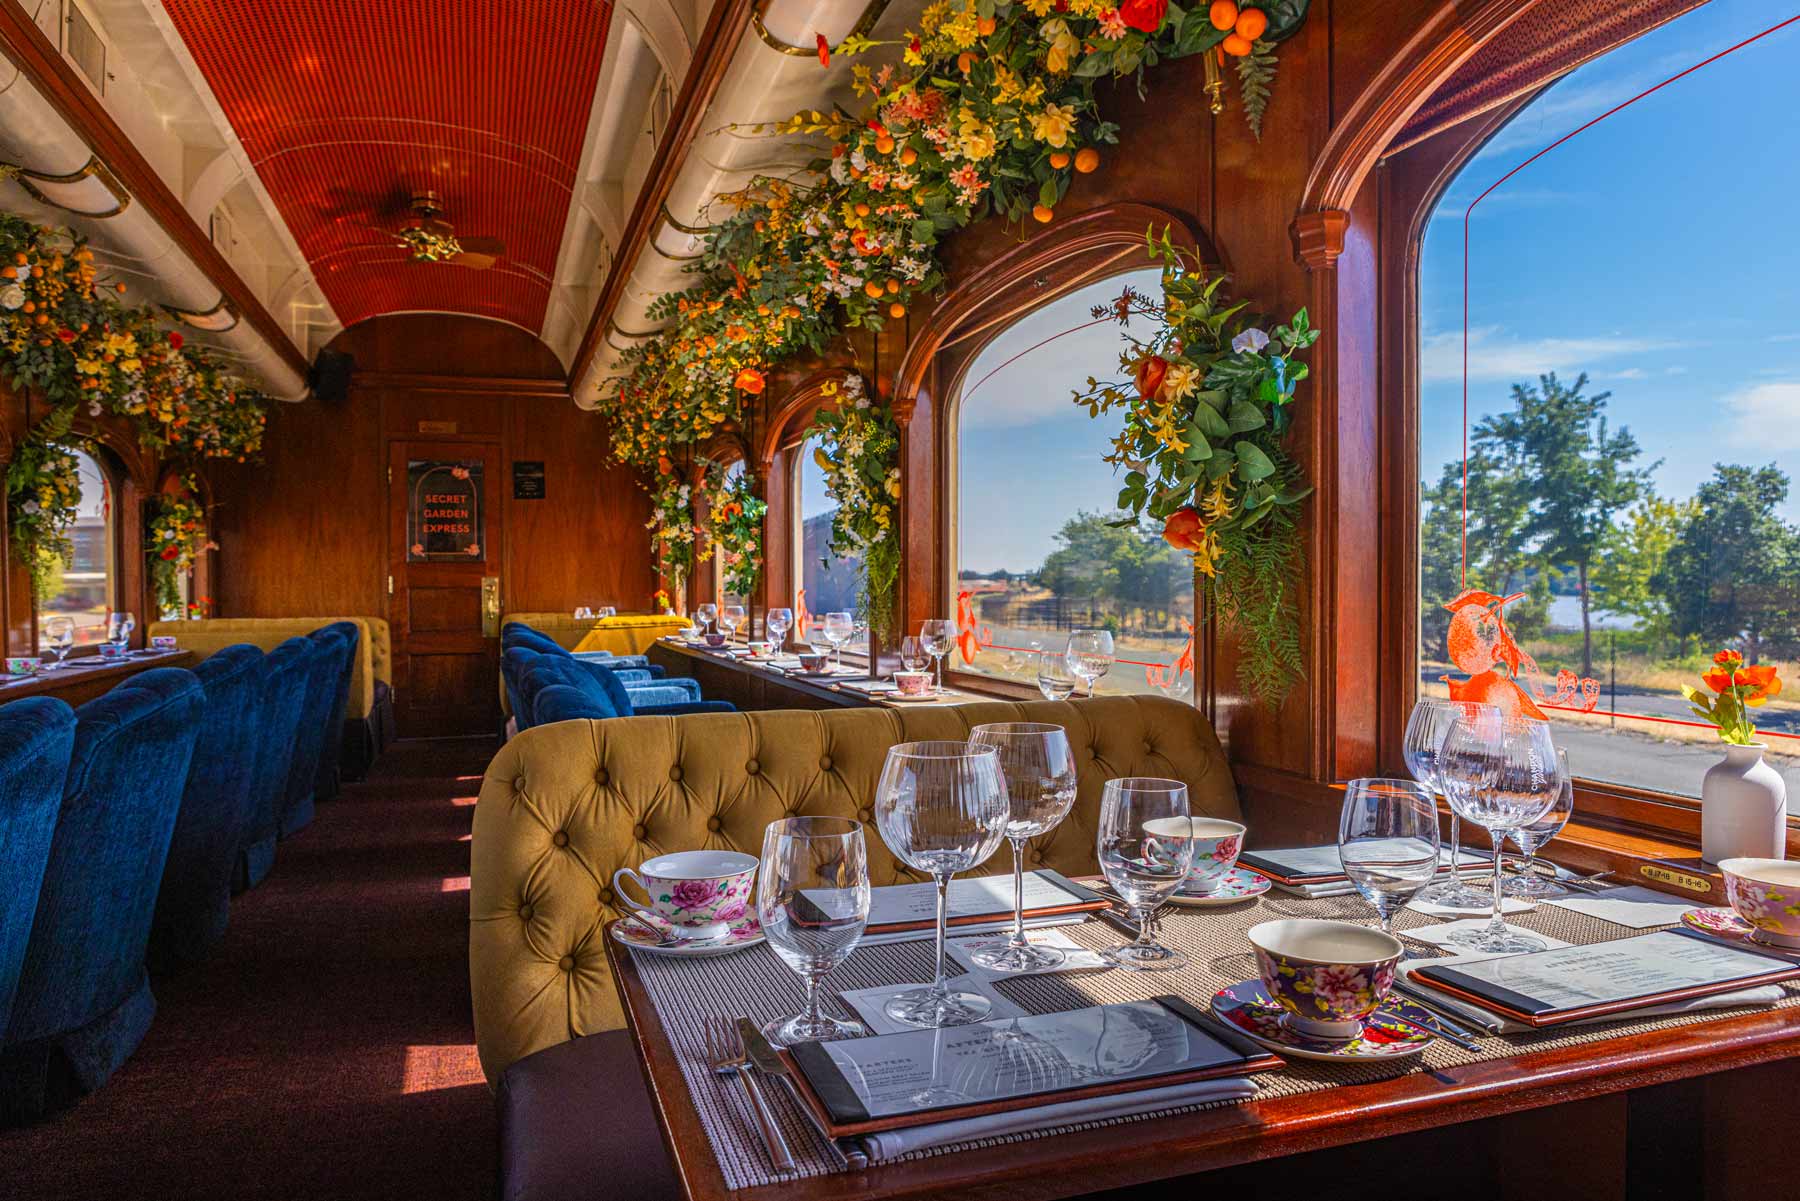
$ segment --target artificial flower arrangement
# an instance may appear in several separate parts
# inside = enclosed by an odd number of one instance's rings
[[[30,575],[34,597],[40,604],[55,594],[63,567],[73,551],[67,533],[76,518],[81,495],[78,460],[66,444],[73,413],[62,409],[54,412],[18,445],[5,473],[9,527],[14,551]]]
[[[863,377],[849,372],[840,384],[827,382],[822,390],[827,402],[819,411],[807,433],[820,439],[813,458],[825,475],[825,488],[835,502],[829,545],[834,557],[860,557],[861,603],[870,626],[884,641],[892,637],[900,559],[899,510],[901,490],[899,425],[889,405],[869,398]]]
[[[205,508],[196,497],[194,480],[185,481],[188,490],[184,495],[160,494],[152,501],[152,510],[146,529],[146,549],[151,558],[154,590],[159,612],[179,612],[181,605],[179,583],[181,575],[192,570],[205,551],[217,549],[217,544],[209,539]]]
[[[1757,732],[1749,712],[1781,693],[1782,682],[1774,665],[1749,665],[1737,650],[1723,649],[1714,654],[1712,666],[1701,677],[1707,691],[1683,684],[1681,691],[1696,715],[1717,727],[1721,741],[1736,745],[1754,745]]]
[[[417,226],[410,226],[393,234],[395,241],[406,250],[413,261],[436,263],[447,262],[464,252],[459,240],[452,234],[436,231]]]
[[[644,470],[681,443],[697,443],[738,417],[750,390],[735,386],[739,375],[821,347],[844,326],[878,329],[944,283],[938,245],[943,235],[990,215],[1049,222],[1076,175],[1097,171],[1117,128],[1101,115],[1095,87],[1100,79],[1139,75],[1167,59],[1209,53],[1209,65],[1236,57],[1246,114],[1258,134],[1274,66],[1273,46],[1300,28],[1310,0],[1222,0],[1190,10],[1164,0],[938,0],[897,44],[852,37],[836,49],[845,56],[898,48],[899,62],[854,66],[853,86],[861,111],[809,111],[754,131],[824,138],[829,152],[809,165],[809,182],[762,179],[716,202],[732,211],[706,231],[694,286],[659,300],[650,315],[671,325],[627,354],[624,372],[602,397],[600,407],[614,422],[614,454]],[[820,39],[820,61],[828,66],[832,49]]]
[[[1297,386],[1309,371],[1295,356],[1318,340],[1303,308],[1289,323],[1266,331],[1245,315],[1246,304],[1225,302],[1225,276],[1208,276],[1192,253],[1174,245],[1166,231],[1147,235],[1151,256],[1162,263],[1161,303],[1129,288],[1114,304],[1095,308],[1095,318],[1111,316],[1127,329],[1132,316],[1148,316],[1158,327],[1145,339],[1129,334],[1119,365],[1131,378],[1106,384],[1093,379],[1073,399],[1094,417],[1113,415],[1124,419],[1105,460],[1126,471],[1117,504],[1127,515],[1117,524],[1135,526],[1146,517],[1162,523],[1166,542],[1191,553],[1212,610],[1236,629],[1245,646],[1238,674],[1247,690],[1265,703],[1276,703],[1302,674],[1299,634],[1293,598],[1301,552],[1296,506],[1312,491],[1284,446]]]
[[[767,504],[756,496],[748,472],[728,477],[721,471],[721,483],[709,494],[710,538],[722,551],[724,591],[742,597],[750,596],[758,583],[762,565],[762,533]]]
[[[652,515],[645,527],[651,531],[652,556],[659,569],[679,590],[690,575],[698,551],[693,489],[676,472],[672,463],[665,459],[661,471],[651,487]]]

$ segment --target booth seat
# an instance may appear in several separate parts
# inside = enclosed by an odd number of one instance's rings
[[[307,693],[306,684],[316,648],[306,637],[293,637],[281,643],[265,657],[263,685],[258,705],[259,736],[249,798],[250,820],[242,840],[231,887],[239,893],[262,882],[272,866],[280,833],[288,781]]]
[[[202,660],[230,645],[250,644],[268,653],[290,637],[303,637],[333,622],[349,622],[357,626],[359,635],[353,657],[345,708],[341,770],[344,780],[360,779],[380,752],[397,737],[393,701],[391,636],[388,624],[383,618],[321,616],[270,618],[245,617],[151,623],[147,634],[175,636],[180,647]]]
[[[502,629],[511,622],[526,626],[573,652],[606,651],[621,655],[644,654],[658,638],[687,629],[690,625],[686,618],[662,615],[639,614],[577,619],[565,612],[514,612],[503,614]]]
[[[341,626],[335,624],[309,633],[306,638],[312,649],[304,676],[306,682],[301,713],[281,806],[280,837],[287,838],[312,823],[318,792],[318,780],[329,735],[329,718],[336,707],[337,689],[341,681],[343,657],[350,652]]]
[[[138,1046],[156,1010],[144,962],[153,911],[206,697],[194,672],[164,667],[133,676],[77,710],[74,747],[22,972],[0,1055],[0,1123],[11,1124],[41,1117],[99,1088]]]
[[[34,697],[0,706],[0,1044],[4,1043],[8,1020],[24,960],[62,799],[75,737],[75,715],[67,704],[56,698]]]
[[[1102,785],[1106,779],[1143,774],[1187,781],[1195,813],[1236,818],[1240,811],[1230,768],[1211,725],[1194,707],[1161,697],[1103,697],[1069,702],[987,703],[912,709],[794,710],[563,722],[535,727],[509,742],[489,764],[476,808],[472,841],[470,967],[477,1046],[490,1083],[517,1059],[574,1037],[618,1027],[623,1021],[602,940],[604,923],[623,914],[610,888],[613,871],[662,853],[706,847],[758,854],[767,823],[794,814],[845,816],[865,822],[872,883],[882,885],[919,880],[886,849],[872,823],[873,792],[889,746],[922,739],[964,739],[973,725],[1002,721],[1052,721],[1068,730],[1080,775],[1076,807],[1059,827],[1033,844],[1030,862],[1073,875],[1097,871],[1094,847]],[[987,873],[1011,870],[1005,850],[984,866]]]
[[[551,684],[559,684],[606,696],[609,712],[593,716],[629,715],[647,710],[662,711],[669,706],[700,702],[698,682],[688,679],[661,681],[643,679],[626,670],[616,670],[603,663],[581,661],[562,654],[541,654],[520,645],[503,650],[501,659],[503,684],[518,731],[539,723],[533,702],[537,693]]]
[[[657,696],[645,702],[656,704],[677,702],[684,699],[698,701],[701,697],[698,681],[683,677],[666,678],[666,669],[659,665],[649,664],[645,655],[617,654],[610,651],[571,651],[547,636],[518,621],[502,625],[501,641],[502,651],[499,696],[503,721],[514,719],[515,727],[521,729],[530,726],[530,715],[519,713],[516,703],[517,681],[509,673],[508,651],[520,650],[612,668],[627,687],[635,689],[642,685],[658,685],[680,690],[684,695]]]

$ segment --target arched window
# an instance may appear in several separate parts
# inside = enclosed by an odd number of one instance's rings
[[[713,549],[713,575],[721,604],[749,605],[749,599],[746,595],[731,590],[725,563],[723,548],[715,542]],[[746,470],[745,460],[738,458],[725,467],[720,485],[729,485],[742,479]]]
[[[1115,428],[1072,402],[1072,393],[1091,376],[1117,375],[1122,333],[1110,317],[1095,319],[1090,310],[1115,300],[1127,286],[1155,294],[1160,285],[1156,270],[1119,275],[1082,287],[1020,317],[987,343],[963,373],[953,417],[954,500],[950,508],[953,594],[946,598],[948,615],[972,614],[980,647],[970,663],[957,651],[946,666],[980,675],[1034,682],[1036,653],[1065,647],[1071,629],[1100,626],[1113,631],[1118,661],[1099,687],[1102,692],[1192,694],[1193,565],[1190,556],[1167,545],[1152,525],[1117,527],[1120,478],[1105,460]]]
[[[61,565],[38,604],[39,651],[48,651],[44,627],[47,618],[64,614],[74,622],[76,648],[104,641],[108,611],[116,608],[117,548],[112,480],[105,467],[85,448],[69,447],[77,462],[81,493],[75,521],[67,533],[71,552]]]
[[[1787,215],[1800,172],[1800,140],[1789,116],[1800,101],[1800,27],[1772,33],[1688,75],[1688,68],[1765,30],[1774,18],[1757,0],[1716,0],[1574,70],[1519,110],[1452,179],[1427,224],[1420,257],[1419,692],[1529,704],[1548,716],[1577,776],[1597,783],[1693,797],[1719,754],[1717,733],[1696,721],[1679,688],[1697,686],[1715,651],[1728,647],[1793,679],[1800,638],[1800,321],[1793,313],[1792,257],[1769,251],[1790,241]],[[1751,711],[1774,766],[1788,773],[1791,807],[1800,806],[1800,688]],[[1503,659],[1525,654],[1514,688],[1491,671],[1502,629],[1492,611],[1504,613]],[[1699,258],[1658,252],[1692,234]]]
[[[857,612],[860,581],[858,556],[838,557],[831,552],[831,525],[838,506],[826,488],[825,475],[815,458],[822,445],[817,437],[808,437],[794,453],[794,526],[791,537],[795,556],[794,577],[805,591],[804,606],[814,617],[832,611]]]

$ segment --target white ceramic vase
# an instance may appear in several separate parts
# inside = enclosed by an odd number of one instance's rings
[[[1785,852],[1786,794],[1783,776],[1764,761],[1764,744],[1740,745],[1727,744],[1725,758],[1707,770],[1702,783],[1702,858],[1711,864],[1733,857],[1782,858]]]

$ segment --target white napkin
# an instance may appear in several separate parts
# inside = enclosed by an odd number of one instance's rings
[[[1194,1082],[1154,1089],[1052,1104],[973,1118],[942,1122],[865,1136],[861,1140],[871,1162],[882,1162],[923,1149],[1053,1127],[1127,1117],[1208,1102],[1244,1100],[1256,1094],[1256,1087],[1248,1078],[1236,1077]]]
[[[1414,898],[1404,908],[1424,915],[1436,917],[1456,917],[1473,913],[1492,913],[1491,899],[1484,901],[1481,905],[1467,908],[1442,905]],[[1525,899],[1508,896],[1503,898],[1502,907],[1503,914],[1510,914],[1533,911],[1536,905]]]
[[[1287,894],[1313,899],[1349,895],[1358,891],[1347,879],[1320,883],[1290,885],[1272,881],[1272,889]]]
[[[889,998],[896,994],[926,987],[925,983],[908,983],[845,991],[839,994],[840,1000],[855,1012],[875,1035],[910,1032],[916,1028],[897,1021],[886,1014],[883,1008]],[[978,994],[988,999],[993,1006],[988,1020],[1001,1020],[1028,1016],[1023,1009],[994,990],[992,986],[995,977],[987,974],[966,974],[950,978],[946,984],[953,990]]]
[[[1064,952],[1064,962],[1055,966],[1022,973],[1002,973],[990,972],[974,962],[973,953],[984,948],[1006,945],[1011,933],[1010,925],[1006,930],[986,933],[952,935],[947,942],[947,953],[964,971],[985,976],[1012,976],[1101,969],[1111,966],[1099,952],[1082,947],[1060,930],[1028,927],[1026,933],[1027,942],[1034,946],[1055,948]]]
[[[1591,895],[1573,895],[1546,903],[1634,929],[1642,929],[1680,922],[1685,912],[1696,907],[1699,901],[1674,896],[1648,888],[1633,885],[1613,888]]]
[[[858,946],[875,946],[901,942],[935,940],[935,926],[922,929],[867,935],[858,941]],[[1010,916],[1003,920],[954,926],[950,928],[950,938],[1009,931],[1013,923]],[[1087,913],[1057,915],[1041,918],[1028,918],[1025,924],[1028,931],[1056,926],[1079,924],[1087,919]]]
[[[1486,954],[1459,953],[1453,941],[1456,936],[1466,931],[1483,929],[1490,923],[1487,917],[1469,917],[1464,919],[1401,931],[1401,937],[1412,939],[1450,950],[1456,956],[1458,962],[1471,962],[1476,959],[1493,957]],[[1530,936],[1542,941],[1547,949],[1557,949],[1571,944],[1537,931],[1529,931]],[[1441,965],[1450,962],[1446,957],[1430,961]]]

